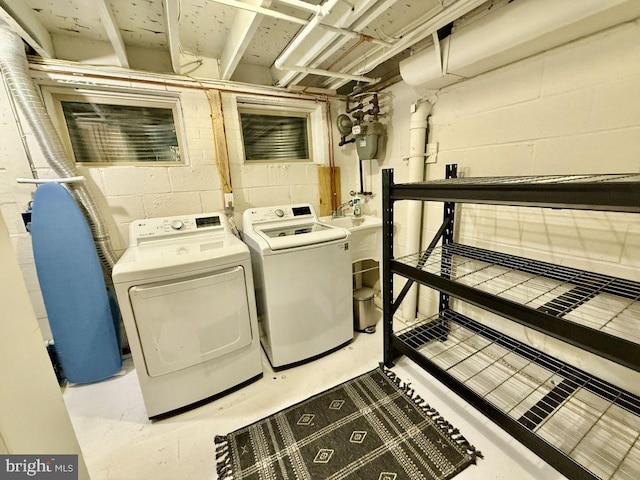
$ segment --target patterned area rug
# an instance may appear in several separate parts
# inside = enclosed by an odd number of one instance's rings
[[[482,456],[463,436],[392,372],[380,367],[225,436],[215,436],[218,478],[224,480],[254,479],[259,480],[319,480],[323,479],[384,480],[449,479]]]

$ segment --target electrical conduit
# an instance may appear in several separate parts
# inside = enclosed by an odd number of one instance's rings
[[[408,165],[409,169],[408,182],[419,182],[424,181],[426,144],[428,124],[427,120],[432,110],[431,102],[424,100],[413,104],[409,130],[409,156]],[[422,221],[423,201],[407,201],[406,212],[406,225],[407,231],[405,240],[406,254],[414,253],[420,251],[421,241]],[[402,304],[402,317],[409,322],[415,320],[417,313],[418,285],[414,284],[409,291]]]
[[[9,28],[6,23],[0,20],[0,70],[9,91],[28,123],[48,163],[57,175],[62,178],[79,176],[76,167],[70,160],[47,112],[36,87],[29,74],[29,69],[23,43],[20,37]],[[103,268],[110,278],[112,268],[117,258],[111,246],[109,236],[102,220],[101,215],[91,194],[83,183],[70,183],[68,188],[83,212],[92,232],[98,255]]]

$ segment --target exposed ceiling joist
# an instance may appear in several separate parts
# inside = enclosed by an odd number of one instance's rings
[[[260,24],[262,17],[260,14],[244,10],[239,10],[236,15],[223,51],[220,57],[220,78],[223,80],[229,80],[233,74],[237,66],[254,36]],[[271,0],[248,0],[247,3],[258,7],[265,8],[271,5]]]
[[[322,6],[318,5],[311,4],[303,0],[275,0],[279,3],[285,4],[295,8],[301,9],[311,13],[318,14],[322,12]]]
[[[22,0],[0,0],[0,18],[6,22],[17,34],[41,56],[49,58],[55,58],[55,50],[49,32],[35,16],[33,12],[27,4]]]
[[[119,63],[121,67],[129,68],[129,63],[124,42],[119,28],[112,10],[111,6],[107,0],[97,0],[100,12],[100,19],[102,24],[113,47]]]
[[[301,25],[305,25],[310,22],[303,19],[266,8],[260,6],[254,5],[249,2],[245,2],[237,0],[213,0],[214,2],[244,10],[262,14]]]
[[[179,9],[179,0],[164,0],[165,15],[167,30],[167,38],[169,50],[173,72],[179,74],[181,69],[180,64],[180,46],[178,25]]]

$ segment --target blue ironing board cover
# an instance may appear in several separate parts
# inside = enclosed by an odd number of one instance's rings
[[[81,384],[103,380],[119,372],[122,365],[119,342],[119,325],[114,319],[119,318],[119,312],[112,311],[100,263],[88,224],[73,198],[63,186],[54,183],[40,185],[34,194],[31,230],[33,250],[37,273],[56,349],[64,374],[68,381]]]

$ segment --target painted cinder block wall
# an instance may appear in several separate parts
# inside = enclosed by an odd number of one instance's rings
[[[210,106],[205,90],[201,88],[186,88],[128,80],[90,78],[82,79],[84,88],[132,88],[137,92],[150,95],[169,91],[179,94],[182,118],[186,159],[184,165],[168,166],[119,166],[79,167],[79,173],[86,177],[88,186],[94,196],[107,227],[116,253],[121,254],[127,246],[129,224],[135,219],[219,211],[223,210],[223,197],[218,173]],[[25,150],[20,139],[20,133],[4,88],[0,92],[0,207],[6,223],[44,339],[50,339],[51,335],[36,273],[30,238],[23,225],[20,214],[25,210],[34,190],[33,185],[18,185],[15,178],[32,176]],[[244,165],[238,146],[240,129],[227,128],[227,136],[236,209],[236,220],[240,226],[241,212],[248,207],[303,202],[310,202],[317,208],[319,204],[318,191],[317,164],[324,165],[329,162],[327,149],[311,163],[290,165],[276,164]],[[48,166],[27,124],[21,123],[31,158],[39,178],[53,178],[58,177]],[[73,75],[33,72],[34,79],[41,85],[74,85]],[[330,111],[335,118],[342,102],[331,101]],[[227,110],[224,116],[233,119],[235,111]],[[227,103],[230,93],[223,93],[223,103]],[[329,143],[320,138],[322,144]]]
[[[461,174],[467,176],[498,176],[505,175],[640,172],[640,22],[635,20],[448,87],[428,96],[435,101],[429,123],[429,142],[438,144],[437,163],[427,167],[427,179],[444,179],[445,164],[456,163]],[[464,205],[457,213],[457,241],[579,268],[640,280],[640,215],[526,208]],[[393,167],[396,181],[406,181],[407,164],[400,159],[409,153],[406,140],[411,102],[423,95],[400,83],[384,92],[392,99],[393,125],[389,133],[389,151],[382,167]],[[595,373],[600,372],[612,381],[628,385],[630,377],[638,385],[637,374],[602,362],[521,327],[514,327],[510,333],[528,343],[547,350]],[[442,205],[432,201],[425,210],[423,246],[428,244],[442,222]],[[420,315],[429,316],[437,311],[437,297],[430,289],[420,287],[419,304]],[[403,201],[396,204],[396,256],[405,254]],[[511,325],[482,312],[483,322],[510,329]],[[473,309],[467,306],[458,306],[470,314]],[[394,287],[399,289],[404,282],[398,279]]]

